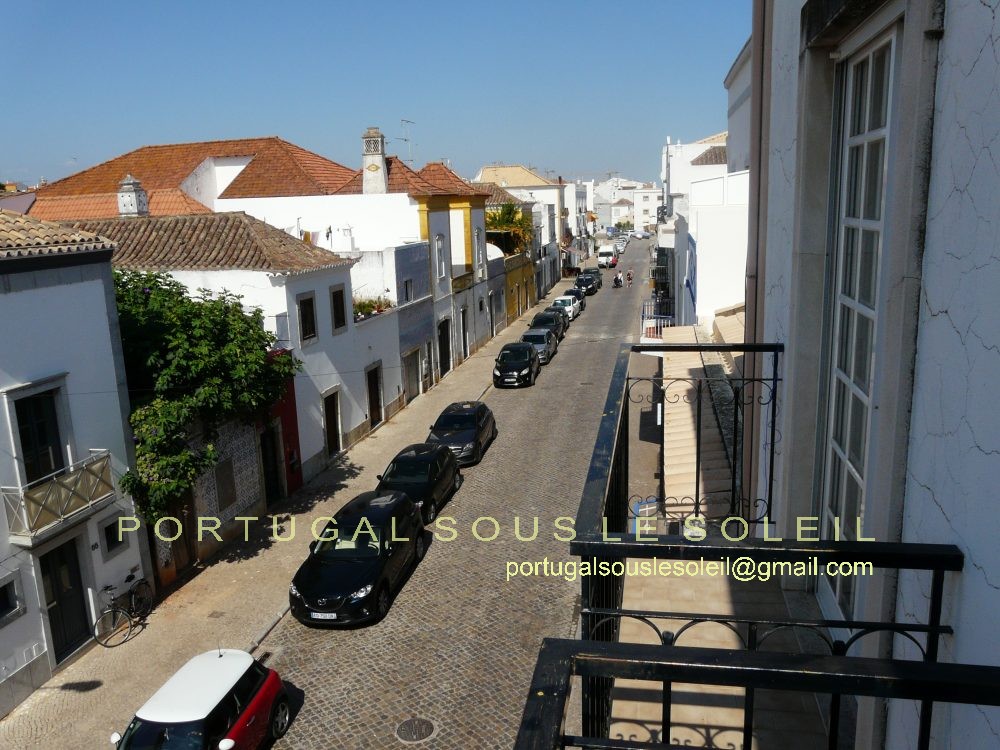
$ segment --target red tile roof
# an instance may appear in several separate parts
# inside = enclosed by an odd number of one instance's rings
[[[727,147],[724,145],[720,146],[716,145],[707,149],[689,163],[693,166],[722,165],[727,164]]]
[[[145,146],[50,184],[39,190],[38,197],[87,195],[116,193],[120,182],[126,174],[132,174],[149,194],[164,189],[176,189],[207,158],[252,157],[246,166],[219,197],[226,198],[332,194],[355,174],[351,169],[276,137],[260,138]]]
[[[465,181],[442,162],[429,162],[417,173],[426,180],[440,189],[447,191],[453,195],[487,196],[491,194],[489,190],[485,190]]]
[[[114,246],[112,242],[95,234],[72,229],[58,223],[45,221],[18,213],[0,209],[0,259],[83,252],[109,249]]]
[[[507,203],[511,203],[518,206],[524,203],[529,203],[532,201],[524,201],[505,190],[495,183],[487,182],[473,182],[472,185],[481,190],[489,194],[486,203],[487,208],[491,208],[500,207]]]
[[[119,217],[117,193],[102,193],[104,194],[55,196],[42,195],[36,199],[29,210],[30,215],[42,219],[67,221]],[[167,216],[211,213],[211,209],[205,206],[179,189],[165,189],[148,192],[150,216]]]
[[[116,267],[149,271],[201,270],[206,271],[237,270],[252,270],[276,273],[299,273],[328,268],[353,265],[354,261],[343,258],[330,251],[311,245],[242,212],[232,212],[192,216],[122,218],[74,222],[68,226],[110,238],[118,245],[111,262]]]
[[[406,193],[412,196],[446,195],[452,193],[431,183],[397,157],[393,156],[386,156],[386,165],[389,193]],[[337,194],[363,194],[363,174],[361,169],[355,171],[349,181],[333,192]]]

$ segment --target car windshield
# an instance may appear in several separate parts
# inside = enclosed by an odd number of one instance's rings
[[[430,464],[424,461],[401,459],[397,459],[391,463],[383,475],[383,480],[387,481],[409,483],[426,481],[429,475],[430,468]]]
[[[379,547],[382,534],[381,529],[369,523],[361,523],[353,528],[343,528],[327,526],[321,534],[313,551],[315,555],[327,560],[342,559],[375,558],[379,556]]]
[[[553,314],[544,314],[546,315],[539,314],[533,319],[532,323],[533,327],[537,325],[544,326],[558,323],[558,318]]]
[[[171,724],[165,724],[143,720],[136,717],[126,730],[118,746],[119,750],[205,750],[208,746],[208,739],[205,734],[204,722],[200,721]]]
[[[452,431],[473,429],[476,425],[475,415],[470,413],[454,414],[441,415],[435,423],[433,429],[443,431]]]
[[[571,304],[571,301],[566,299],[557,299],[552,303],[556,306],[567,306]]]
[[[546,337],[541,334],[526,334],[522,336],[522,341],[533,344],[546,344]]]
[[[524,349],[509,349],[500,351],[498,359],[498,364],[515,364],[527,362],[529,358],[528,350]]]

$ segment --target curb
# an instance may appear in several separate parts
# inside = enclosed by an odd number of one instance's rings
[[[283,611],[278,614],[261,632],[249,645],[247,652],[251,654],[255,651],[278,624],[281,620],[290,610],[290,606],[286,606]]]

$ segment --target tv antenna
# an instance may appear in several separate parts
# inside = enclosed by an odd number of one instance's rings
[[[408,154],[407,162],[412,168],[413,164],[413,143],[410,137],[409,128],[408,126],[416,123],[407,119],[401,119],[400,122],[404,134],[402,138],[397,139],[403,141],[407,144]]]

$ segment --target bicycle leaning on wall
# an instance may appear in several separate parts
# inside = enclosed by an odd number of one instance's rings
[[[96,621],[93,629],[95,640],[103,646],[110,648],[120,645],[128,640],[131,636],[133,629],[144,621],[151,611],[153,603],[152,589],[146,579],[139,579],[124,593],[118,596],[114,593],[118,587],[111,585],[105,585],[100,593],[105,602],[105,608]],[[125,580],[126,585],[136,578],[131,574]]]

